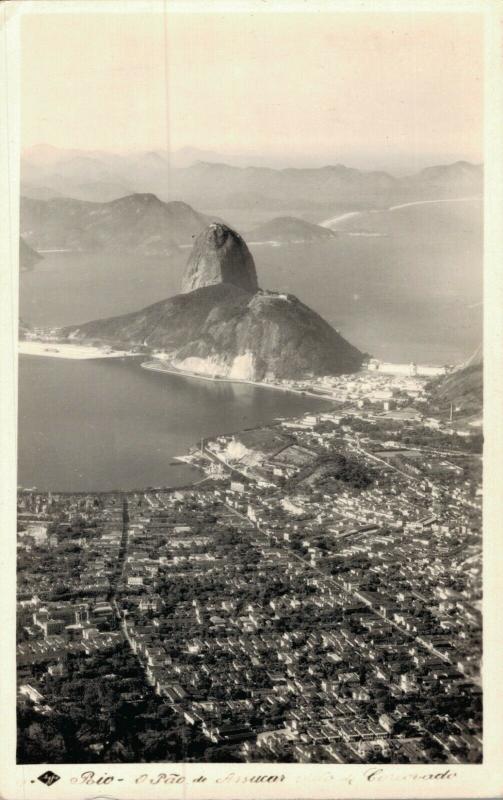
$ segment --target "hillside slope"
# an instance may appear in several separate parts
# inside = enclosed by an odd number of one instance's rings
[[[271,380],[299,378],[311,375],[337,374],[355,371],[361,366],[363,355],[345,340],[323,319],[294,296],[259,290],[253,257],[240,236],[226,226],[218,223],[211,225],[200,234],[189,257],[182,288],[183,293],[131,313],[63,329],[63,335],[74,340],[96,340],[116,345],[143,348],[149,351],[161,351],[171,363],[181,369],[201,374],[252,380]]]
[[[333,231],[316,224],[311,223],[296,217],[287,216],[285,217],[276,217],[263,224],[258,226],[245,234],[245,238],[249,243],[268,241],[275,241],[285,243],[310,242],[328,240],[333,239],[336,235]]]
[[[452,405],[458,416],[481,416],[483,407],[483,367],[482,352],[480,348],[463,366],[437,381],[431,385],[433,399],[441,407],[447,407]]]
[[[43,249],[82,251],[93,251],[105,249],[124,250],[133,250],[146,254],[156,254],[166,252],[182,244],[192,244],[193,240],[207,225],[210,218],[197,212],[188,204],[176,201],[165,203],[152,194],[133,194],[110,202],[94,203],[66,198],[53,198],[47,201],[21,198],[21,234],[32,247]]]
[[[318,315],[294,297],[267,292],[252,294],[230,284],[218,284],[201,288],[162,301],[139,311],[117,317],[87,323],[79,327],[71,326],[63,330],[64,335],[72,339],[105,341],[112,344],[144,347],[149,350],[167,352],[171,361],[180,368],[203,374],[258,380],[296,378],[309,375],[339,374],[356,371],[360,366],[364,356],[347,342]]]

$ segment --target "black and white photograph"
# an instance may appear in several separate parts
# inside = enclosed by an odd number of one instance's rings
[[[288,766],[365,767],[367,775],[420,775],[437,782],[422,792],[462,791],[463,768],[485,764],[483,521],[484,479],[483,375],[489,349],[484,339],[485,94],[485,14],[493,5],[395,6],[299,3],[64,2],[13,4],[19,30],[19,105],[8,121],[19,134],[14,207],[17,311],[16,529],[8,532],[15,557],[15,763],[29,775],[26,792],[65,797],[65,781],[119,797],[121,767],[137,764],[144,783],[181,792],[195,766],[217,769],[225,788],[246,764],[256,796],[279,797]]]

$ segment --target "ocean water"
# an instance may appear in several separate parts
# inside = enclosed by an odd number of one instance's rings
[[[463,361],[480,345],[482,338],[482,279],[483,275],[482,216],[480,201],[411,206],[391,212],[371,213],[344,220],[337,226],[338,238],[325,242],[252,247],[260,285],[264,288],[294,294],[323,317],[354,345],[383,360],[428,362],[440,364]],[[185,248],[165,256],[146,257],[136,253],[48,253],[33,269],[20,275],[20,314],[30,323],[42,325],[65,325],[133,311],[179,292],[188,252]],[[232,224],[236,222],[230,210],[221,209],[219,213]]]
[[[371,212],[340,222],[335,240],[308,244],[252,247],[261,287],[294,294],[322,316],[358,348],[384,360],[442,364],[464,361],[482,342],[482,209],[479,201],[410,207],[377,214]],[[187,465],[173,465],[173,456],[182,454],[201,437],[239,429],[322,406],[323,401],[245,385],[215,383],[150,372],[131,361],[72,361],[22,356],[19,367],[19,484],[43,489],[82,490],[182,485],[200,476]],[[147,257],[134,253],[49,253],[30,271],[20,275],[20,314],[25,320],[36,325],[65,325],[132,311],[178,292],[188,254],[186,249],[164,256]],[[234,219],[231,210],[221,210],[221,216],[243,230],[250,229],[245,220]]]
[[[84,491],[139,488],[150,486],[179,486],[200,479],[201,473],[182,463],[173,463],[173,457],[184,453],[202,437],[235,431],[269,422],[278,417],[300,415],[303,411],[327,408],[327,401],[243,384],[217,383],[144,370],[137,359],[77,361],[21,355],[19,360],[18,485],[46,491]]]

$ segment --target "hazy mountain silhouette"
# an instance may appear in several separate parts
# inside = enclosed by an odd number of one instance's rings
[[[25,150],[22,161],[22,178],[26,193],[31,195],[39,186],[73,198],[100,201],[113,199],[112,186],[118,195],[136,193],[154,193],[164,200],[182,199],[201,208],[223,208],[234,196],[253,207],[258,196],[279,210],[292,208],[292,201],[307,205],[344,205],[359,208],[381,207],[409,199],[421,199],[432,193],[437,197],[453,196],[461,190],[474,194],[482,192],[482,167],[464,162],[430,167],[412,176],[398,178],[384,171],[362,171],[339,164],[316,168],[299,168],[275,169],[258,166],[235,166],[220,160],[218,154],[187,148],[172,154],[162,151],[116,154],[98,151],[58,150],[45,145]]]
[[[258,226],[245,234],[245,238],[250,242],[274,241],[283,243],[310,242],[332,239],[337,235],[332,230],[306,221],[295,217],[285,216],[287,217],[276,217]]]
[[[197,212],[186,203],[174,202],[164,203],[153,194],[135,194],[105,203],[93,203],[67,198],[54,198],[48,201],[21,198],[21,232],[31,246],[42,249],[65,249],[79,251],[110,249],[132,249],[147,254],[155,254],[167,252],[181,244],[191,244],[211,218]]]

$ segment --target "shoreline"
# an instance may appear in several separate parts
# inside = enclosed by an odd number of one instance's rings
[[[467,202],[475,199],[479,199],[478,195],[471,196],[448,198],[426,199],[406,202],[384,208],[356,210],[343,213],[329,219],[324,220],[318,223],[319,227],[324,227],[333,230],[332,226],[347,219],[370,213],[384,213],[390,211],[394,211],[413,206],[442,203],[459,202]]]
[[[337,402],[338,398],[332,394],[313,390],[309,388],[299,388],[290,385],[233,377],[205,374],[179,368],[168,362],[163,362],[154,356],[128,350],[114,350],[106,345],[99,346],[47,340],[18,340],[18,355],[59,358],[71,360],[94,360],[116,358],[148,358],[139,365],[151,371],[177,375],[181,377],[215,382],[242,384],[275,390],[323,400],[329,402]],[[438,367],[427,365],[418,365],[418,370],[413,377],[432,379],[435,375],[446,374]],[[394,374],[392,370],[387,369],[367,370],[363,369],[356,372],[371,371],[377,374]],[[435,370],[435,372],[419,372],[423,369]]]
[[[164,362],[153,360],[144,360],[138,365],[151,371],[177,375],[183,378],[191,378],[213,382],[232,383],[237,383],[280,391],[320,400],[333,408],[334,403],[340,403],[340,398],[311,391],[278,384],[237,378],[223,377],[200,374],[177,368],[169,362]],[[153,486],[129,488],[103,489],[97,488],[88,490],[82,489],[65,490],[51,489],[40,489],[35,486],[29,487],[18,485],[17,489],[21,492],[38,492],[42,493],[50,491],[59,494],[77,495],[94,494],[110,494],[127,492],[174,491],[191,488],[211,478],[200,465],[194,464],[190,453],[191,445],[188,451],[179,455],[172,456],[173,466],[183,467],[193,470],[196,474],[189,482],[167,486]],[[77,345],[62,345],[55,342],[32,341],[19,343],[21,354],[37,355],[81,360],[133,356],[145,358],[145,354],[133,353],[125,351],[102,352],[98,347]],[[65,348],[86,352],[77,354],[42,352],[44,347]],[[23,345],[35,346],[35,352],[23,352]],[[208,438],[212,437],[211,433]]]
[[[306,396],[311,397],[329,402],[335,402],[334,398],[328,395],[322,395],[322,394],[271,383],[236,378],[213,376],[200,374],[179,369],[173,366],[159,366],[151,361],[146,361],[140,365],[142,368],[157,372],[177,375],[184,378],[191,378],[213,382],[231,383],[249,385]]]
[[[81,345],[75,344],[36,340],[20,340],[18,343],[18,354],[23,355],[58,358],[76,360],[87,360],[130,357],[137,356],[141,354],[125,351],[105,350],[102,348],[89,345]]]

